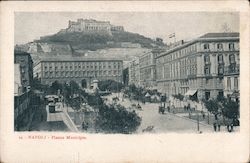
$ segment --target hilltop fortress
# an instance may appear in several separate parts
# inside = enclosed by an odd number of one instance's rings
[[[122,26],[117,26],[111,25],[109,21],[99,21],[92,19],[77,19],[77,21],[73,21],[69,20],[68,27],[69,28],[61,30],[61,32],[80,32],[93,33],[97,33],[113,35],[112,34],[111,32],[118,31],[124,31],[124,27]]]

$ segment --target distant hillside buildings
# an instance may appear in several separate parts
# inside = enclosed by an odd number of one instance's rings
[[[117,26],[111,25],[109,21],[99,21],[92,19],[77,19],[77,21],[72,21],[70,20],[68,24],[68,28],[62,31],[67,32],[78,32],[95,33],[107,34],[111,35],[112,33],[110,32],[120,31],[124,31],[124,27],[122,26]]]

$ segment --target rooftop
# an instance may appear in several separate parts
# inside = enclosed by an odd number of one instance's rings
[[[164,55],[165,55],[174,51],[188,46],[196,42],[204,40],[218,40],[239,39],[239,33],[237,32],[230,32],[226,33],[207,33],[197,38],[187,42],[182,42],[184,43],[177,46],[173,47],[169,49],[166,50],[168,51],[163,52],[156,56],[158,57]]]
[[[117,58],[100,57],[95,57],[87,56],[81,57],[75,56],[77,57],[62,56],[58,56],[60,57],[42,57],[41,56],[40,61],[122,61],[121,59]]]
[[[30,53],[24,52],[20,50],[15,50],[14,53],[14,55],[25,55],[30,56]]]
[[[239,37],[239,33],[237,32],[232,32],[228,33],[208,33],[198,38],[215,38],[218,37],[216,38],[221,37]]]

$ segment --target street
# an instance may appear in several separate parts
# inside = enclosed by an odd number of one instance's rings
[[[138,133],[142,133],[142,130],[147,128],[149,126],[153,126],[153,128],[152,132],[155,133],[177,132],[188,133],[194,133],[198,132],[197,127],[197,122],[177,115],[171,114],[173,113],[159,114],[158,111],[159,103],[144,103],[146,104],[139,103],[141,106],[143,110],[142,111],[138,110],[136,110],[136,111],[142,119],[141,125],[139,127],[137,131]],[[199,130],[203,132],[204,133],[208,133],[213,132],[213,130],[212,126],[199,123]],[[138,104],[138,102],[134,101],[129,101],[129,99],[125,98],[122,101],[121,97],[118,103],[120,104],[126,107],[126,108],[131,107],[131,104]],[[114,97],[120,96],[114,93],[112,95],[106,96],[104,97],[108,99],[108,103],[112,103],[113,96]]]

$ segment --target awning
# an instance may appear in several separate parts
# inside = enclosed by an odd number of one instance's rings
[[[151,95],[147,92],[145,96],[146,97],[150,97]]]
[[[184,94],[188,96],[193,96],[197,91],[198,90],[193,90],[191,89],[189,90]]]

